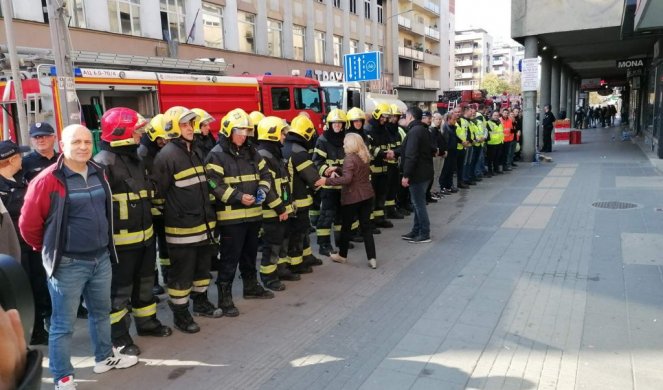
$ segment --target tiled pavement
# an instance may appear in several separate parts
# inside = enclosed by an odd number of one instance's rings
[[[634,143],[611,141],[612,129],[584,131],[582,145],[556,146],[552,163],[537,165],[522,164],[510,174],[486,180],[473,188],[429,206],[434,232],[433,244],[409,245],[398,237],[408,229],[411,220],[400,221],[377,238],[379,269],[368,269],[362,247],[352,250],[350,264],[342,265],[327,262],[270,301],[236,301],[242,315],[234,319],[199,319],[203,331],[193,336],[178,332],[166,339],[135,338],[143,350],[141,367],[99,375],[91,374],[92,359],[84,321],[79,321],[75,342],[78,388],[267,389],[663,389],[663,278],[663,211],[663,177]],[[637,207],[623,211],[592,208],[595,201],[620,201],[636,203]],[[160,317],[170,323],[168,309],[161,303]],[[44,388],[52,387],[45,378]]]

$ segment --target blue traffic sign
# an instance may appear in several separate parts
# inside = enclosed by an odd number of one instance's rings
[[[344,55],[344,66],[345,82],[379,80],[381,77],[381,52],[376,51],[374,52],[369,52],[353,54],[348,54]]]

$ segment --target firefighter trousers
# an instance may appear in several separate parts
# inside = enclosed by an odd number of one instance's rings
[[[129,313],[132,312],[137,329],[153,329],[156,316],[157,307],[152,291],[154,283],[154,271],[156,252],[155,243],[153,239],[149,245],[140,248],[124,249],[117,247],[118,261],[112,265],[111,298],[111,334],[114,339],[128,334],[131,321]]]
[[[262,255],[260,269],[261,276],[272,276],[277,270],[278,263],[288,263],[286,249],[287,243],[286,239],[287,221],[282,222],[277,219],[263,222],[262,225],[264,243],[262,247]]]
[[[340,208],[341,204],[341,189],[326,189],[322,188],[320,198],[321,198],[320,213],[316,227],[317,242],[319,246],[326,245],[331,245],[331,233],[334,232],[334,240],[338,243],[340,238],[341,218]]]
[[[317,191],[312,195],[313,203],[308,210],[309,216],[309,220],[312,227],[317,227],[317,223],[320,216],[321,200],[321,191]]]
[[[240,274],[244,284],[248,281],[255,281],[257,278],[257,272],[256,263],[258,247],[258,236],[261,224],[260,220],[253,222],[245,222],[228,225],[221,225],[219,228],[221,243],[220,254],[220,262],[217,283],[232,283],[235,277],[236,271],[239,265]]]
[[[288,220],[288,248],[287,252],[291,266],[298,266],[303,262],[304,250],[306,246],[308,247],[307,253],[310,251],[310,242],[306,245],[306,240],[309,235],[309,231],[308,230],[310,225],[308,209],[298,209],[295,215],[290,217]]]
[[[385,210],[392,210],[396,208],[396,202],[397,194],[401,186],[401,178],[399,170],[397,164],[389,164],[387,172],[387,189],[385,201]]]
[[[170,301],[175,305],[183,305],[188,304],[190,293],[205,293],[210,283],[211,278],[210,269],[210,260],[213,254],[218,250],[218,246],[213,244],[209,241],[205,241],[194,245],[169,245],[169,251],[171,262],[168,281],[168,293],[170,297]]]
[[[385,205],[387,194],[388,184],[388,173],[375,173],[371,175],[371,180],[374,191],[375,192],[373,216],[375,220],[381,220],[385,219]]]

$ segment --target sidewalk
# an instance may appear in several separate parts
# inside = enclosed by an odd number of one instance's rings
[[[430,206],[434,243],[410,245],[399,238],[410,227],[410,218],[376,236],[379,269],[368,269],[362,246],[351,251],[349,264],[341,265],[329,261],[269,301],[237,301],[240,318],[200,319],[201,332],[190,336],[177,331],[168,339],[135,338],[142,351],[140,367],[99,375],[91,374],[92,361],[85,322],[79,320],[74,351],[79,388],[253,389],[662,389],[663,356],[663,213],[655,210],[663,205],[663,177],[634,143],[610,140],[617,128],[583,130],[583,145],[556,145],[552,163],[539,165],[521,164],[513,173],[490,179]],[[591,207],[595,201],[633,202],[632,209],[607,209]],[[172,321],[166,305],[162,302],[159,315],[169,325]],[[236,283],[236,296],[240,296],[241,283]],[[53,388],[46,378],[43,388]]]

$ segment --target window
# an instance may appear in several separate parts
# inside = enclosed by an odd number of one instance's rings
[[[267,25],[268,29],[267,37],[268,41],[268,55],[276,57],[282,57],[282,22],[274,20],[268,19]]]
[[[203,35],[205,46],[216,48],[224,48],[223,11],[222,7],[206,3],[203,3],[202,8]]]
[[[315,31],[315,62],[322,63],[324,62],[325,54],[325,32]]]
[[[239,50],[244,52],[251,53],[255,53],[255,44],[254,40],[255,34],[255,15],[242,11],[238,11],[238,20],[239,42]]]
[[[342,37],[340,36],[334,35],[333,38],[333,64],[337,66],[341,66],[342,46]]]
[[[371,12],[371,7],[370,0],[365,0],[364,4],[365,6],[365,19],[371,19],[370,10]]]
[[[368,43],[365,43],[364,46],[364,50],[365,52],[369,52],[372,51],[372,44]]]
[[[272,106],[272,110],[289,110],[291,106],[290,91],[286,86],[281,88],[271,88]]]
[[[320,100],[319,96],[320,96],[319,88],[311,86],[306,88],[294,88],[295,100],[295,109],[300,110],[308,109],[317,113],[321,112]]]
[[[136,35],[140,35],[140,9],[139,0],[109,0],[108,6],[111,31],[118,33]]]
[[[350,39],[349,44],[349,53],[353,54],[358,53],[358,41],[356,40]]]
[[[383,23],[383,9],[382,0],[377,0],[377,13],[378,23]]]
[[[305,61],[305,27],[301,26],[293,25],[293,49],[294,59],[296,60]]]
[[[161,12],[161,22],[164,39],[169,40],[176,40],[183,43],[186,43],[188,38],[188,32],[185,27],[185,16],[184,0],[161,0],[161,4],[160,8]]]
[[[343,108],[343,88],[339,87],[328,87],[323,89],[325,105],[326,112],[330,112],[331,109],[336,108]]]
[[[83,0],[67,0],[67,6],[69,10],[69,17],[68,26],[73,27],[86,28],[85,14]]]
[[[357,0],[349,0],[349,9],[351,13],[356,14],[357,14],[357,3],[356,5]]]
[[[337,8],[341,8],[341,0],[333,0],[333,6]]]

